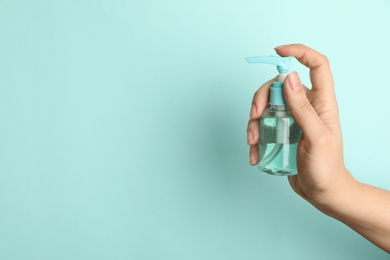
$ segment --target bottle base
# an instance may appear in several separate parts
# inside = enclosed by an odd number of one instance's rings
[[[295,171],[287,170],[272,168],[260,168],[259,166],[258,170],[268,175],[281,176],[289,176],[298,174],[296,170]]]

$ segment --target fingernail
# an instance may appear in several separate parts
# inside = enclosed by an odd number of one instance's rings
[[[253,142],[254,137],[253,136],[253,132],[252,131],[248,131],[247,137],[247,141],[249,145]]]
[[[290,73],[287,78],[287,82],[289,87],[292,91],[295,91],[299,89],[302,85],[302,84],[298,75],[297,72],[293,71],[295,72]]]
[[[250,156],[250,163],[251,165],[255,165],[256,163],[256,157],[254,153],[251,153]]]
[[[287,45],[281,45],[274,48],[276,50],[282,49],[284,47],[289,46]]]
[[[256,103],[255,105],[253,102],[250,114],[250,119],[252,119],[256,114],[256,109],[257,111],[256,107]]]

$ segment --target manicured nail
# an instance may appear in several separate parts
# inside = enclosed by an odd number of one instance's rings
[[[295,91],[301,88],[299,87],[302,87],[302,84],[298,75],[297,72],[294,71],[288,75],[287,80],[288,85],[292,91]]]
[[[254,138],[253,133],[252,131],[248,131],[247,136],[247,141],[249,145],[252,144]]]
[[[255,153],[252,152],[250,155],[250,163],[251,165],[255,165],[256,163],[256,158]]]
[[[252,119],[256,114],[256,109],[257,111],[256,104],[253,103],[252,106],[250,114],[250,119]]]
[[[276,50],[282,49],[284,47],[289,46],[287,45],[281,45],[274,48]]]

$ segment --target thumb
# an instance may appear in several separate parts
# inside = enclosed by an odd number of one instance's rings
[[[322,135],[320,134],[325,130],[325,126],[318,116],[315,110],[311,104],[307,97],[303,86],[297,73],[294,71],[288,75],[284,83],[284,96],[288,107],[294,119],[302,131],[304,136],[309,138],[313,140],[317,138]]]

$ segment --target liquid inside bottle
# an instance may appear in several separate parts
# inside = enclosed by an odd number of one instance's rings
[[[297,174],[296,156],[297,146],[302,134],[301,130],[295,122],[286,106],[271,106],[271,108],[265,110],[260,119],[259,157],[258,169],[263,172],[272,175],[285,176]]]

